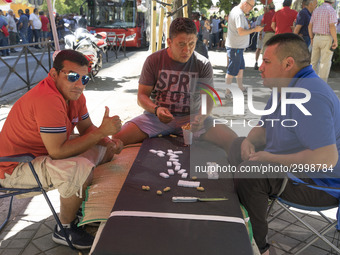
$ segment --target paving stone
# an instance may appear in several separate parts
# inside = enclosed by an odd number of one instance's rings
[[[41,253],[41,251],[32,243],[30,243],[23,251],[21,255],[36,255]]]
[[[9,244],[6,248],[17,248],[24,249],[28,243],[29,243],[31,239],[29,238],[21,239],[13,238]]]
[[[41,226],[36,233],[33,238],[34,239],[38,239],[40,237],[44,236],[48,234],[52,234],[52,230],[44,224],[41,224]]]
[[[288,251],[293,247],[294,247],[300,243],[300,242],[288,236],[284,235],[280,234],[282,233],[277,233],[268,240],[270,244],[275,245],[273,246],[280,248],[278,249],[282,250],[286,252]]]
[[[22,250],[20,249],[8,249],[4,250],[1,254],[4,255],[18,255],[20,254]]]
[[[44,223],[45,226],[51,229],[51,231],[53,231],[56,224],[55,218],[52,216],[50,216]]]
[[[23,231],[19,231],[15,237],[16,238],[20,238],[18,239],[25,238],[32,238],[35,234],[38,231],[34,230],[21,230]]]
[[[3,240],[0,241],[0,248],[6,248],[11,241],[10,237],[9,239]]]
[[[44,254],[47,255],[66,255],[64,254],[71,255],[78,255],[78,252],[73,250],[67,246],[59,245],[58,246],[52,249],[45,252]],[[83,253],[84,255],[88,255],[89,254],[89,250],[84,250]]]
[[[49,234],[42,237],[35,239],[32,241],[34,245],[42,251],[46,251],[51,249],[57,246],[58,246],[52,239],[51,234]]]

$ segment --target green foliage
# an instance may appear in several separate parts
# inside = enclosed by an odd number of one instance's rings
[[[56,12],[57,12],[62,15],[64,14],[75,13],[80,13],[80,7],[84,2],[84,0],[55,0],[55,4]],[[43,5],[38,8],[42,10],[43,10],[47,12],[48,8],[47,7],[46,1],[44,1]],[[83,6],[84,10],[87,6],[87,3],[86,2]]]
[[[340,47],[337,47],[334,52],[332,59],[332,68],[334,68],[339,69],[340,67]],[[340,42],[340,34],[337,34],[338,42]]]
[[[234,6],[239,4],[240,2],[240,0],[219,0],[216,5],[219,7],[220,11],[224,11],[225,13],[229,13]]]
[[[211,0],[192,0],[191,3],[192,9],[195,10],[199,10],[201,11],[203,9],[210,9],[210,8],[213,4]]]

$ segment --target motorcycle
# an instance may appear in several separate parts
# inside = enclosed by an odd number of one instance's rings
[[[103,54],[105,54],[108,48],[107,40],[107,36],[106,32],[102,32],[97,34],[92,34],[87,30],[83,28],[78,28],[74,31],[70,30],[71,34],[69,34],[64,37],[65,45],[65,49],[72,49],[77,51],[83,53],[89,62],[89,72],[93,77],[98,74],[99,70],[102,68],[102,64]],[[67,23],[64,25],[67,27]]]

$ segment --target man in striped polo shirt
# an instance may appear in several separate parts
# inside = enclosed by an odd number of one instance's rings
[[[110,161],[115,153],[119,153],[123,144],[119,141],[113,141],[107,137],[116,133],[121,129],[121,122],[118,116],[109,117],[109,111],[107,107],[102,123],[98,128],[93,125],[89,116],[83,91],[88,80],[88,61],[83,54],[72,50],[64,50],[59,52],[47,77],[18,100],[13,106],[0,133],[0,157],[30,153],[36,157],[32,163],[45,190],[58,189],[60,196],[60,213],[59,217],[72,244],[79,249],[89,249],[94,241],[94,237],[77,226],[77,218],[76,214],[85,196],[85,190],[91,182],[94,169],[96,165]],[[0,185],[4,187],[29,188],[35,187],[37,184],[30,170],[28,163],[14,163],[0,163]],[[61,230],[56,225],[52,238],[56,243],[67,245],[66,239]],[[71,139],[70,136],[76,126],[80,135]]]
[[[337,22],[337,16],[332,4],[336,0],[326,0],[321,6],[314,10],[308,28],[312,46],[312,50],[311,63],[313,68],[320,77],[327,82],[330,70],[331,65],[331,61],[334,51],[338,45],[336,28]]]

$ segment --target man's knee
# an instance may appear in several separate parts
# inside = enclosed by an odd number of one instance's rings
[[[114,138],[119,139],[123,142],[124,145],[140,142],[147,138],[149,136],[139,128],[135,123],[131,122],[127,122],[122,128],[115,136],[114,134]]]

